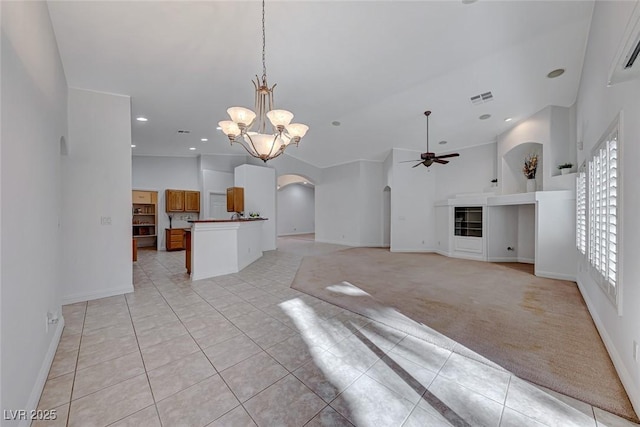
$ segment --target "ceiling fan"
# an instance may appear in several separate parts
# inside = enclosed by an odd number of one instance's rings
[[[458,157],[460,153],[455,153],[437,156],[432,152],[429,151],[429,117],[432,111],[425,111],[424,114],[427,118],[427,152],[420,154],[421,159],[417,160],[403,161],[404,162],[419,162],[412,167],[414,168],[422,164],[426,167],[430,166],[434,163],[446,164],[450,161],[442,159],[449,158]]]

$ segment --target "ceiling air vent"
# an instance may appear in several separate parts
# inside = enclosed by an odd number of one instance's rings
[[[622,40],[610,69],[608,85],[611,85],[635,79],[640,78],[640,61],[637,61],[640,50],[640,1],[637,1],[630,19],[628,23]]]
[[[177,133],[180,134],[189,134],[192,132],[189,130],[178,130]]]
[[[488,102],[493,100],[493,96],[491,92],[490,91],[477,95],[476,95],[470,98],[472,105],[480,105]]]

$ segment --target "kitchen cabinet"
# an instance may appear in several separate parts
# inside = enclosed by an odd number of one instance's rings
[[[194,191],[184,190],[185,195],[184,198],[185,208],[185,212],[200,212],[200,191]]]
[[[227,212],[244,212],[244,187],[231,187],[227,189]]]
[[[166,212],[184,212],[185,202],[185,197],[184,190],[179,190],[167,189],[165,192],[165,198]]]
[[[132,234],[137,247],[151,247],[155,248],[157,244],[157,191],[150,191],[132,190]]]
[[[165,233],[166,251],[182,250],[185,249],[185,230],[181,228],[166,228]]]
[[[165,199],[166,211],[167,213],[176,212],[200,212],[200,192],[198,191],[187,190],[167,189],[165,192]]]

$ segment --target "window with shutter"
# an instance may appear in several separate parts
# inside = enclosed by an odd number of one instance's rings
[[[577,174],[576,191],[576,246],[582,255],[586,254],[586,231],[587,233],[586,224],[586,172],[582,166]]]
[[[618,271],[618,182],[619,178],[618,157],[618,120],[595,149],[587,167],[587,176],[582,172],[578,174],[576,190],[577,207],[576,212],[576,245],[583,254],[586,252],[594,274],[598,282],[617,306],[617,301],[619,276]],[[588,232],[588,246],[586,243]]]

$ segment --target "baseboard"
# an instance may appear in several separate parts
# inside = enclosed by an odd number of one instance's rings
[[[64,327],[64,317],[60,316],[53,336],[37,377],[29,398],[26,409],[28,414],[31,410],[36,410],[50,370]],[[30,420],[22,420],[19,425],[21,427],[29,427],[31,422]]]
[[[513,262],[531,264],[535,264],[534,259],[517,257],[488,257],[487,260],[489,262]]]
[[[316,232],[314,231],[309,231],[305,232],[300,232],[290,233],[280,234],[276,237],[282,237],[299,235],[312,234]]]
[[[640,390],[630,379],[632,376],[626,368],[615,346],[601,320],[593,308],[593,304],[588,295],[581,281],[577,277],[576,281],[579,290],[585,302],[592,319],[599,333],[621,381],[627,393],[633,407],[637,415],[640,416]]]
[[[353,242],[342,241],[338,241],[323,239],[318,239],[317,236],[315,242],[331,244],[332,244],[355,247],[360,247],[361,245],[357,243]]]
[[[81,302],[124,294],[134,292],[134,288],[133,285],[128,285],[123,287],[105,290],[86,293],[81,293],[69,295],[62,298],[62,305],[72,304],[77,302]]]
[[[449,252],[440,250],[436,250],[433,252],[443,256],[450,257],[451,257],[451,254]]]
[[[487,260],[489,262],[504,262],[508,263],[509,262],[520,262],[517,257],[488,257]]]
[[[424,249],[412,248],[409,248],[405,249],[396,249],[390,250],[391,252],[398,253],[433,253],[437,252],[432,249]]]
[[[541,277],[560,280],[574,281],[576,281],[576,277],[571,275],[559,273],[552,272],[542,271],[536,269],[535,271],[535,275],[539,277]]]

